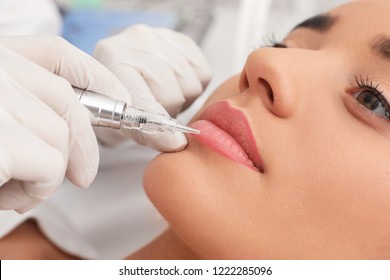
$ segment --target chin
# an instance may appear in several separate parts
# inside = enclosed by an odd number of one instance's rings
[[[228,240],[236,240],[232,243],[238,242],[237,236],[240,226],[233,230],[231,217],[237,216],[238,210],[242,208],[236,200],[243,187],[242,179],[245,178],[247,182],[251,182],[251,176],[256,173],[248,168],[224,158],[195,141],[191,141],[186,149],[176,153],[163,153],[152,160],[145,171],[144,178],[144,188],[149,198],[160,213],[168,222],[175,233],[197,254],[206,258],[226,258],[226,244],[220,240],[222,235]],[[237,247],[242,249],[247,245],[241,244]]]
[[[189,207],[196,209],[201,199],[202,194],[206,193],[207,182],[211,177],[215,177],[210,174],[210,166],[207,159],[203,158],[201,154],[192,147],[197,145],[197,143],[191,143],[183,151],[172,153],[163,153],[154,158],[149,164],[145,170],[143,182],[145,191],[149,198],[162,215],[170,222],[175,222],[181,211]]]
[[[207,242],[207,236],[204,236],[204,241],[194,240],[190,236],[196,236],[203,235],[202,230],[206,222],[203,217],[207,214],[208,203],[206,198],[207,194],[207,185],[205,182],[207,179],[206,167],[199,156],[197,156],[189,150],[186,149],[182,151],[174,153],[162,153],[151,161],[145,170],[143,183],[145,191],[148,197],[162,216],[166,219],[173,231],[187,246],[199,254],[198,249],[202,247],[204,242]]]

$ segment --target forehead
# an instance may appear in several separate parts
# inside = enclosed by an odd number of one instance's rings
[[[370,38],[379,34],[390,34],[390,1],[386,0],[365,0],[361,1],[355,1],[341,6],[329,12],[329,14],[337,17],[338,18],[334,26],[334,28],[346,33],[351,32],[351,33],[355,32],[365,37],[370,37]]]

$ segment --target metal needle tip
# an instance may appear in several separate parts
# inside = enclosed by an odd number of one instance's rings
[[[187,133],[200,134],[200,131],[183,125],[177,124],[176,127],[176,131],[178,132]]]

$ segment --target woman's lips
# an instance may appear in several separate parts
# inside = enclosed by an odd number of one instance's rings
[[[220,154],[236,162],[258,171],[263,171],[263,168],[258,150],[248,121],[244,114],[240,110],[233,108],[225,101],[220,101],[209,106],[200,116],[199,120],[191,124],[190,127],[200,130],[202,132],[197,135],[191,135],[203,144],[209,147]]]

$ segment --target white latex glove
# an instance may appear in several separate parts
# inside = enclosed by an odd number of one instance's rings
[[[184,35],[168,29],[160,28],[154,28],[143,25],[135,25],[116,35],[100,41],[95,48],[94,57],[106,66],[115,74],[128,90],[129,94],[124,96],[112,93],[112,96],[126,102],[134,107],[148,111],[160,113],[176,117],[178,113],[185,109],[201,94],[211,78],[210,70],[207,62],[201,51],[194,41]],[[126,131],[122,131],[115,134],[99,128],[96,133],[105,144],[114,144],[130,137],[140,143],[145,144],[161,151],[174,151],[182,149],[186,146],[187,140],[182,133],[176,133],[172,135],[154,136]]]
[[[99,159],[97,143],[86,108],[80,104],[71,85],[99,92],[121,92],[125,95],[127,91],[116,77],[102,65],[92,58],[58,37],[10,37],[0,39],[0,210],[13,209],[20,213],[29,210],[48,197],[62,182],[66,175],[73,184],[82,187],[88,187],[96,175]],[[23,56],[9,50],[14,50]]]

